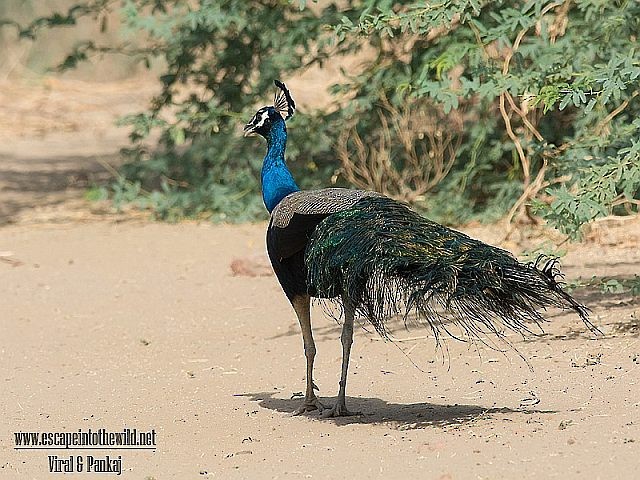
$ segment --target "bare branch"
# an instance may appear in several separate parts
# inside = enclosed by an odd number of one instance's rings
[[[436,187],[447,175],[453,166],[462,138],[462,114],[455,112],[445,115],[441,110],[426,99],[408,101],[401,107],[395,106],[382,94],[378,113],[379,125],[364,142],[358,131],[355,121],[338,139],[336,150],[342,166],[341,172],[349,182],[363,189],[371,189],[408,202],[414,202]]]

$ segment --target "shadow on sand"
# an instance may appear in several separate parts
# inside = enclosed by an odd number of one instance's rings
[[[46,158],[17,157],[0,153],[0,225],[11,222],[13,218],[25,210],[40,206],[51,206],[60,204],[70,198],[82,198],[83,192],[93,185],[106,185],[112,180],[113,176],[103,165],[115,165],[120,162],[118,154],[82,156],[54,157]]]
[[[307,413],[306,417],[320,421],[330,421],[340,426],[354,424],[388,424],[395,425],[403,429],[418,429],[433,426],[441,427],[458,426],[497,417],[509,422],[508,415],[553,414],[557,412],[551,410],[497,408],[491,408],[475,405],[446,405],[427,403],[401,404],[391,403],[378,398],[365,397],[353,398],[347,397],[347,405],[353,411],[363,412],[358,415],[326,419],[320,418],[316,412]],[[237,395],[259,403],[260,407],[286,414],[291,414],[303,402],[302,398],[283,399],[275,397],[273,392],[263,392],[259,393],[246,393]],[[330,406],[335,402],[335,398],[328,399],[324,396],[321,400],[325,406]]]

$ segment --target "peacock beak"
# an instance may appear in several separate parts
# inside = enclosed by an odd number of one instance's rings
[[[243,132],[244,130],[244,137],[256,136],[255,129],[255,125],[254,125],[251,123],[247,123],[244,127]]]

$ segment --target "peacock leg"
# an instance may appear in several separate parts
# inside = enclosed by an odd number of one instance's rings
[[[343,301],[345,317],[341,336],[341,340],[343,352],[340,387],[336,403],[332,408],[325,410],[321,413],[323,417],[335,417],[342,416],[359,415],[359,412],[350,412],[346,406],[346,386],[351,346],[353,342],[353,331],[355,310],[351,304],[343,296]]]
[[[306,391],[304,403],[291,414],[298,415],[315,410],[322,412],[324,408],[314,393],[314,389],[317,389],[313,381],[313,367],[316,349],[311,327],[310,308],[310,297],[307,295],[294,297],[291,302],[296,313],[301,327],[307,366],[306,383]]]

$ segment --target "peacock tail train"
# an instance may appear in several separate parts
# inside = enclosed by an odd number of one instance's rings
[[[531,325],[539,326],[546,319],[536,310],[551,307],[574,310],[591,330],[597,330],[588,319],[588,310],[563,290],[554,259],[525,264],[519,262],[509,253],[424,218],[401,203],[383,196],[365,196],[348,209],[327,216],[320,222],[311,236],[305,252],[308,285],[316,297],[331,298],[341,294],[374,326],[378,333],[387,338],[386,320],[391,316],[403,315],[405,322],[428,323],[437,339],[442,331],[454,337],[483,338],[489,332],[504,338],[505,328],[523,334],[532,333]],[[462,335],[452,332],[452,326],[456,326]]]

